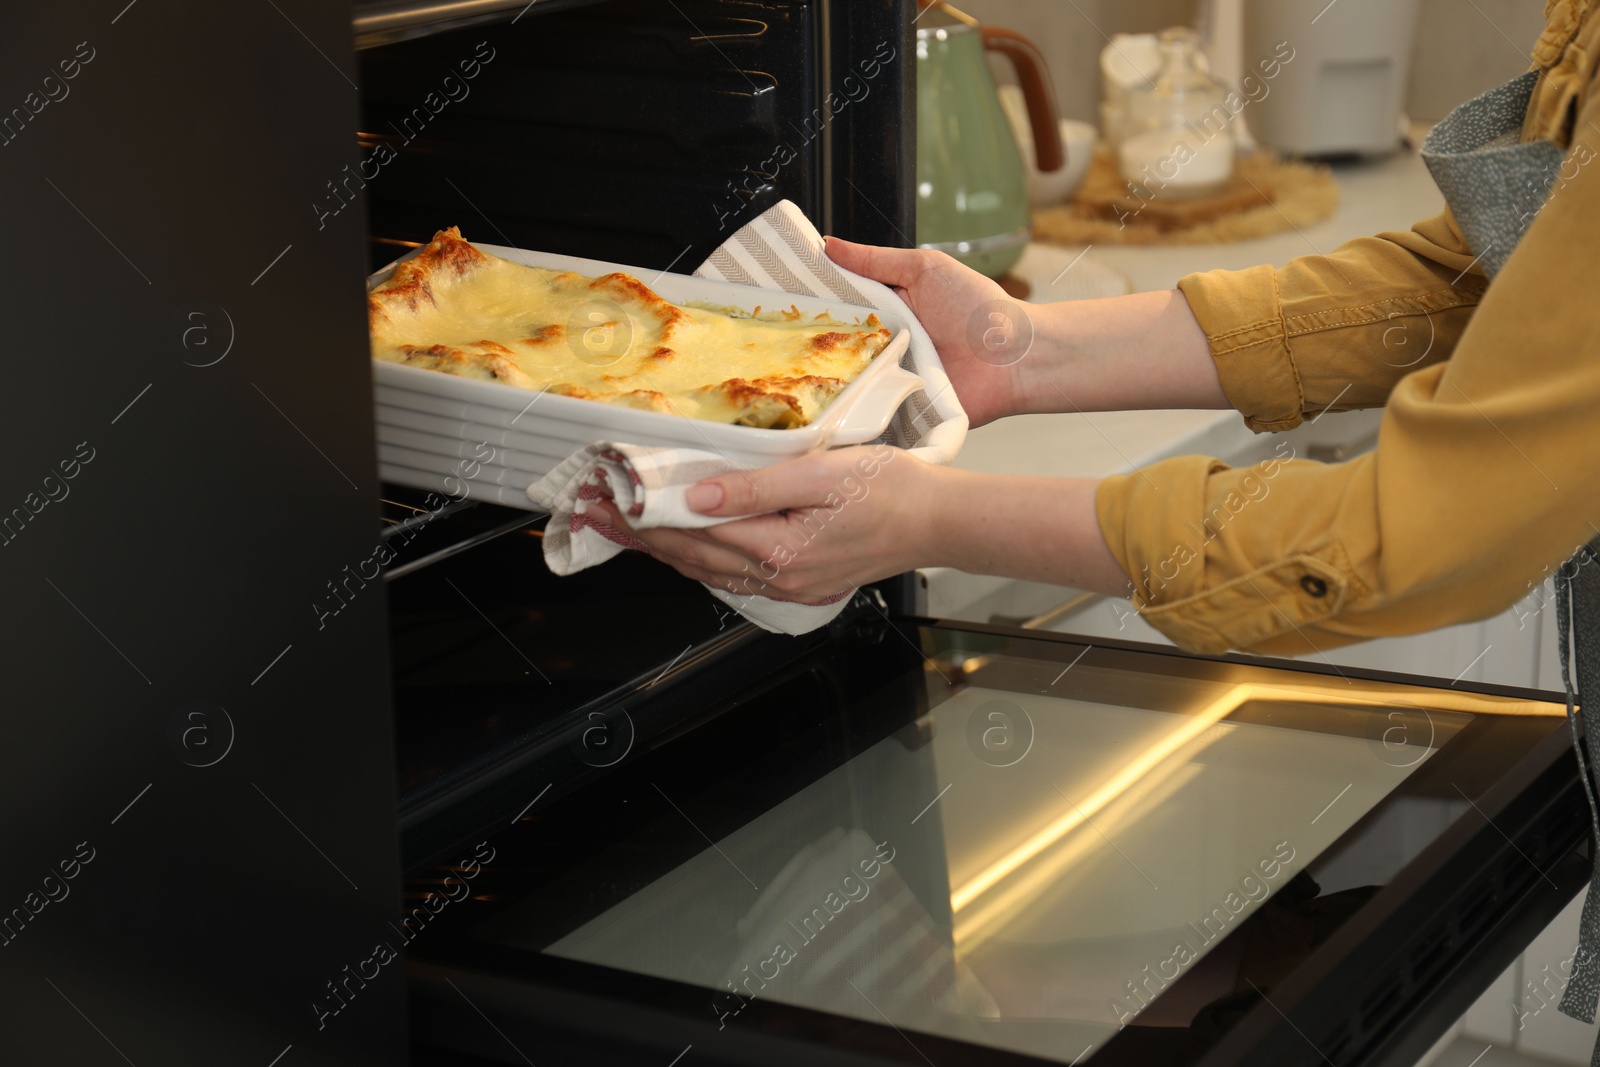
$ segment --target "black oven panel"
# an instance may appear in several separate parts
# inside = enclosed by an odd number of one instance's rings
[[[886,243],[909,244],[911,160],[906,128],[912,72],[905,47],[907,4],[878,3],[843,6],[770,0],[613,0],[473,26],[369,49],[360,54],[363,91],[360,174],[329,191],[323,206],[332,213],[361,190],[368,203],[375,266],[451,223],[471,239],[688,272],[747,221],[782,198],[793,200],[822,228]]]

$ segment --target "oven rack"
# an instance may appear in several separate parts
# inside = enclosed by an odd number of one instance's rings
[[[427,2],[423,0],[402,0],[398,2],[356,4],[352,17],[355,45],[358,50],[478,25],[508,21],[515,23],[536,4],[541,11],[578,6],[591,0],[456,0],[452,2]]]
[[[549,513],[510,508],[473,500],[454,500],[437,507],[419,490],[384,482],[382,497],[380,538],[393,554],[382,570],[384,580],[389,582],[508,534],[526,530],[531,536],[543,537],[542,531],[526,528],[547,521]]]

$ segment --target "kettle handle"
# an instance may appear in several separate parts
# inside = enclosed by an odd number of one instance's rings
[[[1016,71],[1026,104],[1033,136],[1037,167],[1040,172],[1053,172],[1066,165],[1065,149],[1061,141],[1056,97],[1045,60],[1036,45],[1026,37],[1010,29],[985,25],[980,30],[985,49],[1003,54],[1011,61]]]

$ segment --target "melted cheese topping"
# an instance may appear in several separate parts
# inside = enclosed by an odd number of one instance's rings
[[[453,227],[440,232],[417,256],[398,265],[390,278],[368,293],[373,358],[515,386],[728,423],[780,428],[805,426],[890,341],[891,333],[873,314],[863,323],[845,324],[822,315],[807,320],[798,310],[768,312],[670,304],[633,276],[618,272],[598,278],[518,264],[479,251]]]

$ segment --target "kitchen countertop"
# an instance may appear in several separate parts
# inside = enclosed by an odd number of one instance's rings
[[[1248,447],[1253,436],[1234,411],[1183,410],[1106,412],[1015,417],[971,431],[954,466],[979,472],[1048,476],[1106,477],[1174,456],[1193,453],[1227,455]],[[1402,230],[1442,209],[1443,199],[1415,148],[1402,147],[1388,157],[1333,166],[1342,193],[1339,207],[1330,219],[1256,240],[1214,245],[1136,246],[1092,246],[1072,271],[1103,264],[1128,276],[1134,292],[1170,288],[1187,273],[1211,269],[1240,269],[1262,263],[1281,265],[1296,256],[1329,252],[1346,240],[1387,230]],[[1015,272],[1033,285],[1032,302],[1051,302],[1074,294],[1062,275],[1084,249],[1030,243]],[[952,617],[1009,583],[1004,579],[982,578],[943,568],[924,569],[929,585],[929,614]],[[1419,144],[1426,127],[1413,130],[1412,144]],[[1056,590],[1062,600],[1073,591]]]

